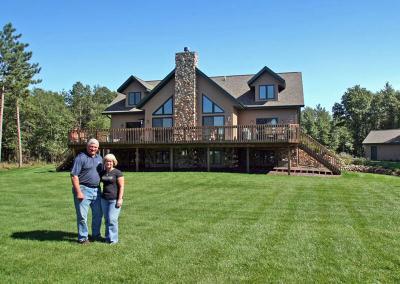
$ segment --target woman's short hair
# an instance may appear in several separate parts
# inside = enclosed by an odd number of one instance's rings
[[[114,166],[117,166],[118,162],[115,156],[116,155],[111,154],[107,154],[103,159],[103,163],[104,165],[106,160],[112,161]]]

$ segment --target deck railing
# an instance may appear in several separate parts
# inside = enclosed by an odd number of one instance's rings
[[[298,124],[279,124],[277,125],[246,125],[224,126],[208,126],[186,127],[156,128],[128,128],[101,130],[97,129],[74,129],[69,132],[69,144],[84,144],[91,138],[96,138],[100,143],[115,144],[168,144],[225,143],[298,143],[300,140],[300,130]]]
[[[300,133],[300,142],[299,147],[305,151],[314,158],[323,164],[335,174],[340,174],[343,164],[340,158],[336,154],[336,153],[330,150],[325,146],[320,143],[314,139],[309,135],[305,133]]]

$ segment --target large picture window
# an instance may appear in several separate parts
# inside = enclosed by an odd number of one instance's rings
[[[141,98],[141,92],[129,92],[128,95],[128,105],[136,105],[140,102]]]
[[[222,113],[225,111],[206,96],[204,95],[203,94],[202,101],[202,109],[203,113]]]
[[[161,105],[153,114],[154,115],[172,115],[173,113],[173,101],[171,96],[170,98]]]
[[[259,100],[271,100],[275,99],[275,90],[274,85],[260,85],[259,88]]]

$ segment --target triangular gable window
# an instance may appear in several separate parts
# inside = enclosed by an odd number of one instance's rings
[[[154,112],[153,115],[172,115],[173,111],[173,106],[172,97],[170,97],[167,101]]]
[[[222,113],[225,111],[206,96],[204,95],[203,94],[202,101],[202,107],[203,113]]]

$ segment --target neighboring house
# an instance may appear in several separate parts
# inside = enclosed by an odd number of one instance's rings
[[[70,147],[76,150],[92,135],[100,140],[102,148],[117,153],[122,165],[140,170],[155,168],[186,169],[200,169],[225,168],[249,171],[254,168],[266,169],[281,165],[290,166],[292,160],[298,163],[299,158],[298,149],[301,145],[300,120],[301,109],[304,105],[302,78],[301,72],[290,72],[276,73],[267,67],[263,67],[257,74],[221,76],[210,77],[197,68],[198,57],[196,52],[192,52],[185,48],[184,52],[177,53],[175,57],[176,67],[162,80],[146,81],[131,75],[118,89],[118,95],[103,113],[111,118],[111,129],[107,132],[82,130],[70,132]],[[319,146],[315,147],[308,144],[302,147],[310,150],[323,149]],[[322,161],[329,161],[323,157],[328,151],[320,151]]]
[[[400,161],[400,129],[392,129],[388,130],[374,130],[369,133],[362,143],[364,149],[366,159],[375,160]]]

